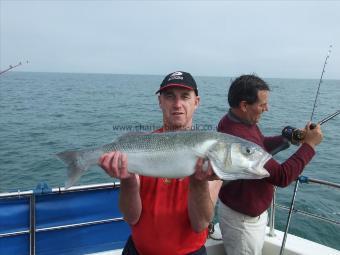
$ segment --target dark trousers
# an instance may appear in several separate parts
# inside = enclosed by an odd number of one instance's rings
[[[136,249],[132,239],[131,236],[130,236],[126,243],[122,253],[122,255],[139,255],[138,251]],[[204,245],[201,248],[196,251],[190,253],[185,255],[207,255],[206,249]],[[160,253],[161,255],[161,250]]]

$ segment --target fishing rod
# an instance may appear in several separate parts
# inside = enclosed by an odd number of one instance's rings
[[[285,247],[287,237],[290,224],[291,217],[294,210],[295,201],[299,183],[299,179],[297,179],[295,185],[293,194],[289,211],[287,219],[287,221],[283,238],[280,250],[280,255],[283,255]],[[285,137],[294,144],[298,145],[305,137],[306,132],[303,130],[295,129],[293,128],[288,126],[283,129],[282,134]],[[310,120],[312,122],[319,92],[328,58],[329,58],[332,46],[333,45],[330,45],[328,53],[326,57],[321,75],[318,86],[314,101],[313,108]],[[317,123],[317,124],[321,125],[332,119],[340,113],[340,111],[339,110],[334,113],[329,115]],[[311,123],[309,127],[310,129],[314,129],[317,125],[313,123]]]
[[[339,110],[334,113],[328,116],[319,122],[317,123],[321,125],[326,122],[333,118],[339,114],[340,114],[340,110]]]
[[[22,62],[20,62],[17,64],[13,66],[11,65],[10,64],[8,68],[2,71],[0,71],[0,75],[1,75],[9,71],[10,71],[10,70],[22,65]],[[29,62],[30,61],[26,61],[27,65]]]

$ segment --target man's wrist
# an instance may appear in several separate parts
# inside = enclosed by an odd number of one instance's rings
[[[202,180],[198,179],[194,176],[190,176],[189,179],[189,185],[191,189],[203,189],[209,186],[208,181],[209,180]]]
[[[314,143],[307,141],[309,142],[304,142],[304,143],[309,145],[309,146],[315,150],[316,145]]]
[[[120,180],[121,185],[126,186],[135,186],[137,183],[137,179],[136,175],[131,175],[131,176],[127,178],[121,179]]]

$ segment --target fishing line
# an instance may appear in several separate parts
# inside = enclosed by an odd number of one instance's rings
[[[321,75],[318,86],[314,102],[312,112],[310,119],[311,123],[312,122],[315,110],[318,97],[322,81],[323,77],[323,75],[325,72],[325,68],[327,64],[327,61],[330,56],[331,51],[332,47],[332,45],[330,45],[329,48],[328,53],[325,59]]]

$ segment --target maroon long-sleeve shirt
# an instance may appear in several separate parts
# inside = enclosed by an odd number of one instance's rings
[[[298,150],[282,164],[279,163],[273,159],[271,159],[265,164],[264,168],[269,172],[270,176],[266,178],[257,180],[240,180],[232,181],[222,187],[219,193],[220,200],[226,205],[232,209],[241,213],[254,217],[259,215],[265,211],[270,205],[273,195],[274,189],[273,185],[281,187],[286,187],[299,176],[305,167],[315,154],[315,152],[313,148],[307,144],[302,144]],[[280,145],[283,141],[282,136],[270,137],[264,137],[259,128],[256,124],[252,125],[245,124],[237,119],[229,112],[220,121],[218,125],[218,131],[240,137],[255,143],[262,147],[268,152]]]

